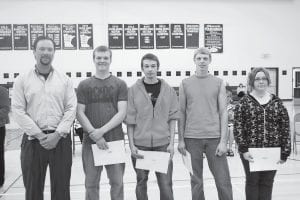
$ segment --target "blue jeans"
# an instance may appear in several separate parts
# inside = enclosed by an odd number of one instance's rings
[[[92,140],[86,135],[84,135],[82,149],[82,155],[83,167],[85,175],[85,183],[86,195],[85,200],[99,200],[99,185],[102,169],[103,171],[103,166],[94,166],[94,162],[92,150],[91,146]],[[125,162],[120,164],[108,165],[105,166],[107,174],[111,188],[110,190],[111,200],[124,200],[123,178],[125,167]]]
[[[195,200],[205,200],[204,192],[203,187],[203,153],[207,154],[206,155],[209,167],[214,177],[218,193],[219,200],[231,200],[233,199],[231,182],[229,170],[226,155],[224,154],[221,156],[216,156],[215,153],[220,140],[219,138],[207,139],[203,139],[185,138],[185,143],[187,151],[191,154],[193,173],[195,175],[191,175],[191,179],[192,199]]]
[[[267,171],[251,172],[250,173],[249,162],[245,160],[242,154],[240,154],[246,177],[245,194],[246,192],[246,200],[271,200],[272,198],[272,192],[274,179],[276,172],[276,170]]]
[[[172,160],[170,160],[169,163],[167,174],[156,172],[157,182],[159,187],[160,193],[160,199],[163,200],[173,200],[172,178],[173,165]],[[148,178],[149,170],[144,170],[135,168],[136,164],[136,159],[132,157],[131,156],[133,164],[137,176],[136,195],[137,200],[148,200],[147,191],[147,182]],[[169,144],[165,145],[156,147],[148,147],[136,146],[139,150],[150,151],[161,151],[166,152],[167,148]]]

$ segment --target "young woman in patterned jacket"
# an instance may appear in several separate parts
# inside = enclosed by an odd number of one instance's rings
[[[246,176],[246,200],[272,200],[272,193],[273,183],[276,172],[276,170],[266,171],[250,172],[249,163],[254,161],[252,155],[248,152],[248,148],[277,147],[281,147],[281,153],[279,163],[284,163],[291,152],[289,118],[288,113],[281,100],[276,96],[268,92],[267,89],[270,84],[270,76],[267,70],[263,68],[254,68],[250,74],[248,81],[252,91],[243,97],[235,108],[234,123],[234,135],[236,140]]]

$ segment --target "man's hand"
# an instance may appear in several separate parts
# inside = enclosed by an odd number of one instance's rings
[[[102,137],[96,141],[96,143],[99,149],[105,150],[109,149],[109,147],[104,138]]]
[[[103,137],[104,133],[101,128],[97,129],[94,129],[89,135],[90,138],[95,142],[96,142],[101,138]]]
[[[50,150],[56,148],[57,144],[59,141],[61,137],[57,132],[53,132],[55,133],[47,134],[45,138],[41,139],[40,141],[41,147],[42,145],[45,149]]]
[[[174,145],[170,143],[167,148],[167,152],[171,153],[170,154],[170,159],[172,160],[173,159],[174,151]]]
[[[254,162],[252,155],[251,156],[250,152],[247,152],[243,153],[243,155],[244,159],[249,161],[250,162]]]
[[[130,147],[131,151],[131,156],[137,159],[143,159],[144,157],[144,156],[138,153],[138,149],[135,145],[131,145]]]
[[[41,141],[47,138],[47,135],[45,133],[42,132],[40,133],[37,134],[33,136],[40,141]]]
[[[177,147],[179,152],[183,155],[185,156],[186,154],[186,150],[184,141],[179,141],[178,143],[178,147]]]
[[[227,152],[227,148],[225,143],[221,142],[220,142],[217,147],[215,154],[217,156],[221,156]]]

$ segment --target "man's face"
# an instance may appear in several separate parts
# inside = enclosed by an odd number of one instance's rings
[[[109,71],[110,63],[111,65],[111,60],[109,51],[101,52],[97,52],[96,50],[94,58],[94,63],[96,67],[96,70],[100,72],[105,72]]]
[[[143,65],[142,70],[145,75],[145,77],[151,79],[156,78],[158,69],[157,62],[153,60],[150,60],[147,59],[143,60]]]
[[[36,50],[34,50],[34,56],[38,64],[46,66],[51,65],[51,64],[53,60],[55,51],[53,43],[49,40],[41,40],[37,43]]]
[[[194,63],[195,63],[197,69],[201,71],[206,71],[208,70],[208,66],[211,62],[211,58],[210,60],[209,55],[205,54],[197,54],[194,59]]]

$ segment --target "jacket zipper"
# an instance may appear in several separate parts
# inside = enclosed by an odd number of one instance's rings
[[[264,114],[264,134],[263,132],[264,136],[263,143],[263,148],[266,140],[266,127],[265,122],[266,124],[265,113],[265,108],[263,108]]]
[[[153,135],[151,135],[151,147],[153,147]],[[153,116],[152,123],[154,119],[154,105],[153,107]],[[151,103],[152,103],[152,102],[151,101]]]

